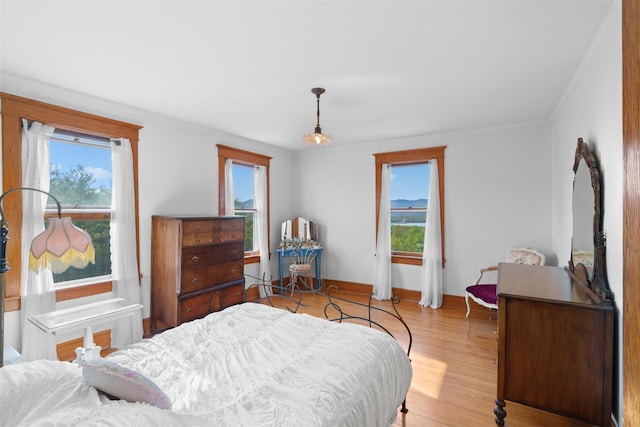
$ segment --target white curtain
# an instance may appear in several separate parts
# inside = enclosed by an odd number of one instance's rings
[[[266,167],[257,165],[254,169],[254,196],[255,208],[257,212],[254,221],[254,239],[257,239],[258,249],[260,253],[260,278],[265,280],[267,287],[259,286],[260,297],[264,297],[268,295],[272,295],[272,290],[270,285],[271,281],[270,263],[269,256],[269,241],[267,211],[267,178]]]
[[[225,215],[232,216],[235,214],[234,196],[233,189],[233,176],[232,171],[233,161],[230,159],[226,159],[225,164]]]
[[[110,224],[112,273],[113,279],[113,293],[115,297],[123,298],[132,303],[141,303],[141,297],[136,248],[135,193],[133,174],[133,159],[130,141],[125,138],[111,140],[112,160],[112,215]],[[127,318],[112,322],[112,346],[119,347],[142,340],[143,334],[142,316],[139,309],[131,319]]]
[[[381,188],[379,212],[378,230],[373,287],[373,296],[380,300],[387,300],[392,297],[391,280],[391,237],[390,214],[390,164],[383,164],[381,174]]]
[[[434,159],[430,161],[430,182],[424,242],[423,251],[421,283],[422,295],[419,303],[423,306],[429,306],[435,309],[442,305],[443,293],[442,266],[441,225],[438,168],[437,160]]]
[[[28,265],[29,254],[31,243],[35,236],[44,231],[44,216],[48,196],[42,193],[33,191],[22,191],[22,226],[21,249],[22,258],[21,269],[21,319],[23,328],[21,353],[26,360],[47,359],[57,359],[54,340],[48,340],[39,329],[26,319],[32,316],[56,310],[55,292],[52,274],[49,269],[40,270],[36,272],[29,270]],[[22,186],[36,188],[48,192],[50,187],[50,171],[49,148],[48,140],[55,129],[34,121],[29,128],[28,120],[22,119]]]

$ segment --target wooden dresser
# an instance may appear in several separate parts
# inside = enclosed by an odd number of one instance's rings
[[[151,273],[151,330],[157,332],[206,315],[244,301],[244,217],[182,217],[152,216]]]
[[[512,401],[600,426],[609,426],[611,422],[612,396],[614,312],[611,304],[598,302],[594,294],[578,281],[572,280],[568,272],[559,267],[533,266],[503,263],[499,265],[498,283],[498,378],[496,406],[494,410],[497,425],[504,425],[505,400]]]

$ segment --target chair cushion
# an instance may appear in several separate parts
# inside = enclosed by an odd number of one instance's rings
[[[476,298],[480,299],[485,302],[491,304],[497,304],[497,284],[476,284],[478,285],[467,286],[466,291],[473,295]]]
[[[521,249],[511,249],[508,254],[506,262],[511,263],[516,263],[530,265],[539,265],[543,264],[541,256],[533,252],[527,250]]]
[[[290,267],[290,271],[294,272],[310,272],[312,266],[309,264],[291,264]]]

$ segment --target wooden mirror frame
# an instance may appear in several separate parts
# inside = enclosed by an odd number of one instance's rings
[[[589,170],[594,199],[593,232],[593,241],[594,253],[592,274],[589,276],[586,266],[579,262],[574,264],[573,252],[573,237],[572,240],[572,249],[568,267],[574,278],[580,281],[592,291],[598,298],[602,302],[611,304],[611,292],[608,284],[606,272],[606,259],[605,255],[606,239],[601,227],[602,212],[601,209],[601,185],[600,174],[595,157],[590,151],[587,143],[584,142],[582,138],[579,137],[575,153],[573,169],[574,173],[574,192],[575,190],[575,176],[577,176],[578,169],[582,160]],[[575,219],[575,211],[573,214]]]

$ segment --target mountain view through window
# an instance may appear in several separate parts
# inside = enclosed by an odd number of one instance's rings
[[[390,196],[391,238],[391,252],[423,253],[429,186],[429,163],[420,163],[418,164],[392,165],[391,170]]]

